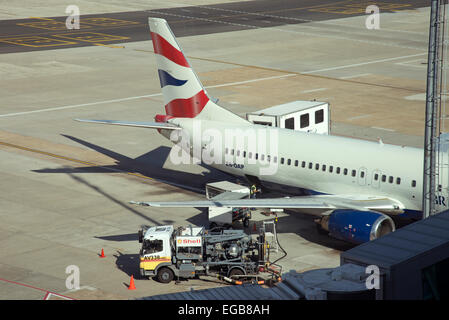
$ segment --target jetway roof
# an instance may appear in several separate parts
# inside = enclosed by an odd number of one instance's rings
[[[199,290],[194,290],[183,292],[174,293],[151,296],[141,298],[138,300],[298,300],[301,295],[295,292],[286,285],[282,283],[279,283],[272,288],[265,288],[259,285],[248,284],[237,286],[231,285],[223,287]]]
[[[362,244],[345,252],[341,253],[341,264],[355,261],[368,264],[369,265],[373,264],[386,269],[390,269],[396,265],[402,264],[426,254],[430,250],[449,244],[449,210],[411,224],[404,227],[373,241]]]
[[[328,103],[326,102],[312,101],[298,101],[300,100],[274,106],[253,112],[247,114],[259,115],[263,114],[273,116],[280,116],[307,109],[318,106],[323,105]]]

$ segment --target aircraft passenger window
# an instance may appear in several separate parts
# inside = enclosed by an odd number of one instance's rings
[[[285,128],[288,129],[295,129],[294,126],[294,118],[292,117],[293,118],[289,118],[285,120]]]
[[[442,185],[438,185],[438,191],[441,192],[442,190]]]
[[[346,175],[348,174],[348,169],[346,168],[344,168],[343,174]]]
[[[305,166],[306,162],[304,161],[302,161],[301,167],[304,168],[305,168]]]
[[[315,112],[315,124],[316,124],[320,123],[324,121],[324,110],[322,109]]]
[[[412,183],[412,187],[416,187],[416,180],[413,180]]]
[[[352,176],[355,177],[356,175],[356,170],[352,170]]]
[[[261,160],[263,161],[265,156],[263,153],[261,156]]]
[[[282,157],[281,158],[281,162],[279,163],[284,164],[285,159]]]
[[[374,180],[377,181],[379,177],[379,174],[376,173],[374,177]]]
[[[252,152],[249,152],[248,157],[249,158],[251,159],[252,157]]]
[[[234,155],[234,149],[231,149],[231,155]]]
[[[333,171],[333,166],[329,166],[329,172],[332,173]]]
[[[277,156],[274,156],[273,159],[274,163],[277,163]]]
[[[257,161],[258,157],[258,153],[255,153],[255,158]]]
[[[301,115],[300,120],[300,128],[304,128],[309,126],[309,114],[303,114],[305,115]]]
[[[288,165],[291,165],[291,159],[288,159],[287,162]]]
[[[243,151],[243,156],[245,159],[246,155],[246,151]]]
[[[382,175],[382,182],[386,182],[386,175]]]
[[[225,154],[228,154],[228,150],[229,152],[228,148],[225,148]]]
[[[269,155],[267,155],[267,161],[270,162],[271,156]]]
[[[313,165],[313,163],[311,162],[309,162],[309,169],[312,169]]]
[[[297,160],[295,160],[295,166],[298,167],[299,161]]]
[[[389,183],[393,183],[393,179],[394,181],[393,177],[394,176],[389,176]]]
[[[401,182],[401,178],[398,177],[396,180],[396,184],[398,184],[398,186]]]
[[[363,178],[365,177],[365,172],[364,171],[360,171],[360,177]]]
[[[322,171],[326,171],[326,165],[323,165],[322,167]]]
[[[340,167],[337,167],[336,172],[338,174],[340,174]]]
[[[319,166],[318,162],[315,166],[315,169],[318,170],[319,170]]]
[[[240,156],[240,150],[237,151],[237,156]]]

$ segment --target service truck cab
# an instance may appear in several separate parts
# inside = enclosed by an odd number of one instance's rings
[[[157,226],[148,228],[145,233],[141,229],[139,232],[139,240],[142,244],[142,247],[140,251],[140,270],[142,276],[154,276],[157,269],[164,265],[170,265],[172,258],[172,251],[170,242],[174,229],[172,225],[166,226]]]
[[[174,276],[191,277],[195,275],[195,269],[191,261],[198,262],[202,261],[203,249],[202,237],[204,233],[204,227],[194,227],[180,228],[175,231],[171,224],[166,226],[157,226],[139,230],[139,240],[142,244],[140,255],[140,272],[142,276],[152,277],[156,275],[160,282],[170,282]],[[176,264],[177,268],[172,267]]]

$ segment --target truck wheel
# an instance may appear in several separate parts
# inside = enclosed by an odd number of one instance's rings
[[[242,277],[238,277],[232,278],[234,276],[240,276],[246,274],[239,268],[234,268],[230,270],[228,274],[228,277],[234,280],[242,280]]]
[[[173,271],[168,268],[164,267],[158,270],[157,277],[158,281],[162,283],[168,283],[172,281],[174,277]]]

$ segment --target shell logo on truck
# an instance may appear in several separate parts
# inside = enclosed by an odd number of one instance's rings
[[[178,237],[177,240],[177,245],[180,247],[186,247],[197,246],[201,246],[202,244],[202,242],[201,237]]]

